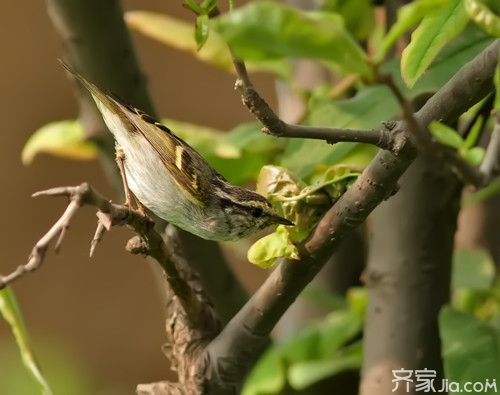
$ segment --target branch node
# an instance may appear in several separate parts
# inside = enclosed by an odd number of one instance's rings
[[[126,247],[126,251],[127,251],[135,255],[141,255],[145,256],[149,255],[150,249],[148,244],[146,240],[139,236],[134,236],[127,242]]]

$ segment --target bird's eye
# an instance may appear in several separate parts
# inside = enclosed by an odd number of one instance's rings
[[[255,216],[253,217],[258,218],[262,216],[263,212],[264,211],[260,208],[252,208],[251,211],[252,216]]]

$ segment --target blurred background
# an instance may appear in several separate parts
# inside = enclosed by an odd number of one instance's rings
[[[67,393],[63,388],[73,388],[72,394],[118,394],[135,393],[136,384],[166,379],[169,366],[161,351],[164,338],[163,307],[150,264],[140,257],[130,255],[124,251],[125,242],[134,234],[126,228],[117,228],[107,234],[91,260],[88,256],[90,243],[96,224],[95,209],[83,208],[73,221],[58,256],[50,249],[41,268],[14,284],[13,288],[20,304],[33,348],[46,375],[57,393]],[[72,83],[56,60],[63,55],[61,42],[47,15],[44,2],[31,2],[28,7],[22,2],[4,2],[0,19],[2,59],[0,67],[0,106],[3,142],[0,146],[0,166],[2,222],[0,233],[3,247],[0,262],[0,272],[6,274],[25,262],[33,246],[61,214],[67,205],[65,199],[31,198],[32,192],[57,186],[76,185],[86,180],[108,197],[115,198],[96,161],[72,161],[46,155],[37,156],[31,166],[25,168],[21,162],[21,151],[26,141],[35,130],[49,122],[77,117],[78,110]],[[190,56],[133,34],[139,59],[148,80],[155,106],[161,116],[229,130],[240,122],[252,120],[234,89],[234,77],[199,62]],[[6,395],[38,393],[23,366],[10,329],[4,321],[0,319],[0,393]],[[124,10],[145,9],[164,12],[188,20],[193,16],[181,6],[181,1],[123,1]],[[257,287],[265,272],[248,264],[235,267],[249,292]],[[273,106],[273,81],[260,75],[253,81]]]

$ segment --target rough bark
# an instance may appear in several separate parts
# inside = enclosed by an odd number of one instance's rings
[[[370,228],[370,250],[366,276],[368,291],[368,308],[365,329],[365,339],[362,394],[379,395],[390,393],[394,387],[392,369],[429,369],[437,371],[436,382],[440,384],[443,372],[440,356],[440,346],[437,317],[440,309],[449,299],[451,264],[455,231],[460,198],[460,187],[455,175],[440,161],[426,156],[420,156],[400,180],[400,189],[397,195],[381,205],[374,211]],[[395,393],[400,394],[407,393],[404,386],[400,385]]]

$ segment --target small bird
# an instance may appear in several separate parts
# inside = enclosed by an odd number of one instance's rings
[[[90,92],[107,126],[114,136],[116,143],[117,161],[120,167],[127,197],[126,204],[131,205],[129,190],[133,193],[139,202],[160,218],[204,239],[223,241],[233,241],[248,237],[274,224],[293,225],[291,221],[281,217],[268,200],[256,192],[231,184],[221,175],[195,150],[166,127],[144,112],[125,103],[114,95],[105,94],[96,86],[61,61],[64,67]]]

